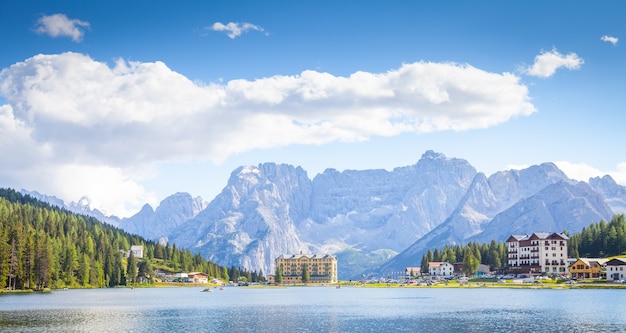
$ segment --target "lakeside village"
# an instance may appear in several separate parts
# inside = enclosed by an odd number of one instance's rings
[[[490,281],[496,284],[521,284],[562,283],[570,285],[582,282],[594,284],[603,283],[626,284],[626,258],[568,258],[567,251],[569,237],[562,233],[533,233],[529,235],[511,235],[506,242],[508,265],[497,272],[491,271],[488,265],[480,264],[474,276],[468,277],[463,271],[463,263],[435,262],[428,262],[428,272],[422,272],[420,267],[406,267],[403,273],[396,277],[368,278],[364,276],[360,281],[339,281],[337,277],[338,262],[336,257],[330,255],[304,254],[282,255],[276,258],[276,273],[268,276],[267,285],[337,285],[383,284],[388,285],[397,284],[402,286],[409,285],[422,285],[447,284],[452,281],[462,285],[472,281]],[[178,281],[192,283],[209,283],[219,285],[248,285],[231,281],[227,283],[214,279],[208,282],[208,275],[204,273],[191,272],[159,277],[165,281]],[[138,251],[135,256],[142,256]]]

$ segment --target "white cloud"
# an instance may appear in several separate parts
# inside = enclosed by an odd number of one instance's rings
[[[605,35],[601,37],[601,39],[602,41],[612,43],[610,44],[616,45],[618,43],[619,39],[616,37]]]
[[[535,57],[535,61],[533,65],[525,69],[524,72],[528,75],[546,78],[552,76],[556,71],[558,69],[563,67],[571,70],[575,70],[580,68],[584,62],[576,53],[570,53],[566,55],[560,54],[555,48],[554,50],[547,52],[546,50]]]
[[[230,22],[226,24],[219,22],[215,22],[213,25],[206,28],[208,30],[222,32],[226,32],[228,37],[232,39],[238,37],[244,33],[250,30],[255,30],[260,32],[264,32],[264,29],[261,27],[250,23],[246,23]]]
[[[39,34],[45,34],[54,37],[70,37],[75,42],[79,42],[82,40],[84,33],[84,28],[90,28],[90,23],[76,19],[69,19],[65,14],[55,14],[41,17],[37,22],[35,32]]]
[[[0,94],[9,102],[0,109],[0,155],[14,157],[0,166],[3,184],[32,184],[19,186],[50,194],[65,193],[64,201],[76,200],[85,194],[96,201],[140,202],[149,196],[138,184],[142,174],[157,162],[191,159],[209,159],[219,163],[231,155],[255,149],[300,144],[321,144],[337,141],[349,142],[366,140],[372,136],[393,136],[408,132],[421,133],[450,130],[459,131],[491,127],[536,111],[529,99],[528,90],[516,75],[491,73],[467,65],[419,62],[406,64],[384,73],[356,72],[346,78],[309,70],[293,76],[273,76],[252,81],[235,80],[222,84],[205,84],[194,82],[170,69],[162,62],[147,63],[118,61],[113,67],[76,52],[54,55],[38,55],[0,71]],[[108,202],[109,210],[122,211],[124,205]],[[117,193],[107,200],[105,193]]]
[[[583,163],[573,163],[565,161],[555,162],[555,163],[568,177],[575,180],[588,182],[590,178],[597,177],[602,177],[609,174],[618,184],[626,186],[626,162],[619,163],[614,171],[603,171]]]

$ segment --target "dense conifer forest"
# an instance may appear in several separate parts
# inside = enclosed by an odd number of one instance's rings
[[[615,215],[608,223],[603,220],[597,223],[591,223],[588,227],[583,228],[581,232],[571,235],[568,244],[568,256],[576,258],[601,258],[622,255],[626,252],[626,220],[623,214],[621,215]]]
[[[40,290],[46,288],[90,288],[113,287],[133,284],[137,281],[155,282],[156,270],[171,272],[203,272],[214,278],[224,281],[233,281],[244,280],[250,282],[261,281],[263,277],[262,273],[250,272],[234,267],[228,268],[203,259],[199,254],[192,254],[189,250],[176,248],[175,244],[159,244],[128,233],[90,217],[76,214],[40,201],[11,189],[0,189],[0,289],[29,289]],[[132,245],[144,245],[144,257],[140,259],[127,254]]]
[[[426,254],[423,255],[421,263],[421,272],[428,272],[428,264],[431,262],[447,262],[451,263],[462,262],[464,272],[469,275],[475,274],[479,268],[479,264],[484,264],[489,265],[493,270],[507,265],[507,252],[506,245],[501,241],[497,242],[493,240],[488,244],[480,244],[476,242],[470,242],[464,246],[460,245],[446,246],[441,250],[437,248],[433,251],[429,249]]]
[[[597,223],[592,223],[579,233],[570,234],[566,231],[563,232],[570,237],[568,244],[568,257],[573,258],[602,258],[623,255],[626,251],[626,220],[623,215],[615,215],[608,223],[603,220]],[[475,242],[471,242],[465,245],[446,246],[442,249],[429,250],[422,256],[421,267],[422,272],[428,272],[428,262],[463,262],[464,272],[471,274],[475,273],[479,263],[489,265],[492,270],[505,267],[508,261],[506,245],[501,241],[492,240],[489,244],[479,244]]]

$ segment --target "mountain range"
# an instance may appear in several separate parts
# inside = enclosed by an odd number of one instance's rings
[[[611,219],[612,215],[626,213],[626,187],[618,185],[609,175],[584,182],[570,180],[554,163],[545,163],[520,170],[499,171],[487,177],[464,160],[427,150],[415,165],[400,167],[390,170],[327,170],[311,179],[303,168],[285,164],[265,163],[255,166],[242,166],[233,171],[225,188],[210,203],[185,193],[177,193],[163,200],[155,210],[147,204],[136,215],[122,219],[91,209],[87,200],[64,206],[73,211],[94,216],[128,231],[155,240],[174,242],[179,247],[188,248],[221,265],[238,267],[273,275],[275,258],[282,254],[303,253],[326,253],[338,256],[340,280],[358,278],[364,273],[385,273],[404,270],[406,266],[419,266],[423,253],[429,249],[474,241],[480,242],[503,241],[511,234],[555,231],[578,232],[590,223]],[[63,205],[62,201],[34,192],[26,193],[53,204]]]

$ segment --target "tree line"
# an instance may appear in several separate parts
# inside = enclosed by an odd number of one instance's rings
[[[76,214],[22,194],[12,189],[0,189],[0,289],[29,289],[40,290],[44,288],[85,287],[113,287],[133,283],[140,277],[149,282],[154,281],[157,269],[169,272],[205,272],[211,277],[226,281],[244,280],[251,282],[264,280],[262,272],[250,272],[233,266],[228,268],[206,260],[200,254],[193,254],[190,250],[177,248],[175,244],[163,244],[147,240],[107,224],[103,223],[92,217]],[[132,245],[142,245],[144,249],[144,257],[140,259],[127,254]]]
[[[568,257],[573,258],[601,258],[626,254],[626,220],[623,214],[614,216],[609,223],[603,220],[597,223],[592,223],[587,227],[583,228],[581,232],[570,235],[565,229],[564,233],[569,237],[568,246]],[[470,242],[464,246],[460,245],[446,246],[441,250],[437,248],[433,251],[430,249],[423,255],[421,263],[421,272],[428,272],[428,263],[433,262],[447,262],[454,263],[463,262],[463,273],[470,275],[476,274],[479,264],[489,264],[491,271],[508,266],[508,256],[505,242],[492,240],[489,244]]]
[[[478,270],[480,264],[484,264],[489,265],[492,270],[499,268],[507,264],[507,250],[506,246],[503,242],[492,240],[489,244],[473,242],[470,242],[464,246],[458,245],[444,246],[443,250],[437,248],[433,251],[429,249],[423,256],[421,262],[421,271],[425,273],[429,271],[428,267],[430,262],[436,262],[463,263],[463,272],[467,275],[474,275]]]
[[[568,256],[575,258],[601,258],[626,254],[626,220],[623,214],[613,216],[610,222],[602,220],[597,223],[592,223],[587,227],[583,228],[580,233],[576,233],[570,236],[568,243]]]

